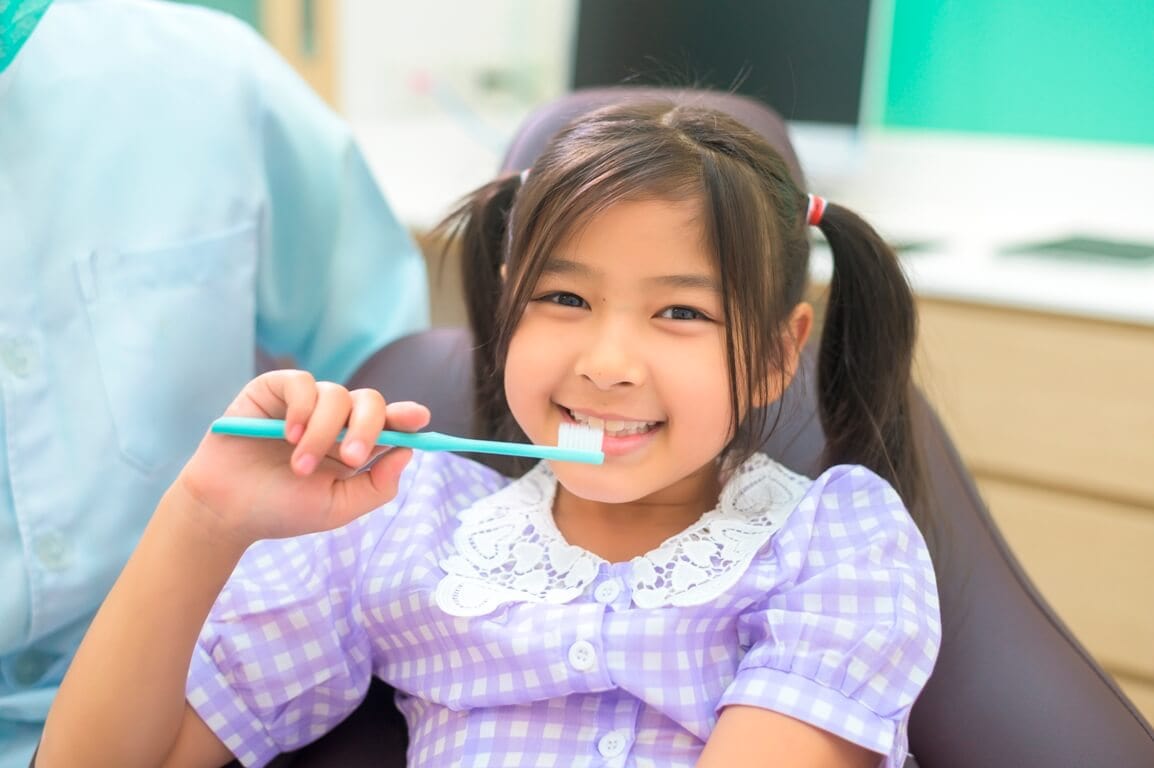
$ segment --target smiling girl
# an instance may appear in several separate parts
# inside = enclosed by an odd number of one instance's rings
[[[758,136],[719,112],[667,103],[633,103],[584,116],[554,139],[527,176],[502,178],[479,190],[448,223],[466,257],[480,433],[555,445],[561,425],[574,422],[604,429],[603,466],[550,463],[498,471],[458,456],[390,450],[366,468],[379,429],[419,430],[429,419],[426,409],[282,370],[253,380],[227,411],[229,415],[282,417],[289,425],[287,444],[208,435],[169,492],[80,650],[49,719],[38,766],[221,766],[233,758],[254,766],[320,737],[356,708],[374,675],[394,686],[410,728],[410,765],[900,766],[906,757],[908,712],[933,668],[941,633],[930,556],[906,508],[917,495],[919,473],[907,417],[914,314],[912,298],[892,252],[858,216],[798,191],[780,157]],[[759,452],[775,404],[791,380],[814,320],[803,298],[808,268],[808,223],[822,227],[836,264],[817,366],[829,468],[815,479],[797,475]]]

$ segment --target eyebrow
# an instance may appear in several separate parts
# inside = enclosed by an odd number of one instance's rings
[[[714,278],[705,274],[693,273],[691,274],[678,274],[662,275],[646,278],[644,282],[669,287],[706,290],[721,294],[720,286]],[[543,267],[542,274],[559,275],[573,275],[586,278],[591,278],[595,276],[595,272],[585,265],[575,261],[561,258],[551,258]]]

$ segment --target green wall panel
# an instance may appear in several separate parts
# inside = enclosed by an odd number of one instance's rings
[[[883,121],[887,126],[1154,144],[1154,0],[893,0],[893,30]]]

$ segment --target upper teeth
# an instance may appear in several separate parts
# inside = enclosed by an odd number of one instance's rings
[[[603,430],[606,434],[621,435],[642,433],[649,430],[659,422],[645,421],[605,420],[594,416],[589,416],[571,411],[570,414],[575,421],[590,427]]]

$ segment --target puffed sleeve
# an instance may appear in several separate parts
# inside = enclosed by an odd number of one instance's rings
[[[255,34],[249,34],[246,48],[253,79],[251,97],[263,158],[266,207],[262,228],[262,247],[259,267],[257,337],[264,349],[274,355],[289,355],[320,378],[344,382],[372,352],[393,339],[427,327],[429,310],[426,269],[423,257],[385,199],[347,125]]]
[[[389,527],[413,485],[416,471],[405,471],[396,500],[340,529],[310,536],[257,542],[247,551],[218,598],[202,630],[194,652],[186,688],[187,701],[244,766],[263,766],[278,754],[301,747],[328,732],[356,708],[368,690],[373,668],[370,640],[365,631],[358,590],[364,568],[388,536]]]
[[[941,627],[934,571],[923,539],[895,491],[883,480],[863,467],[834,467],[819,478],[770,543],[756,565],[774,585],[766,598],[739,619],[740,642],[748,649],[717,709],[736,704],[772,709],[811,724],[884,756],[886,768],[900,768],[908,752],[907,727],[910,710],[932,671],[940,643]]]

